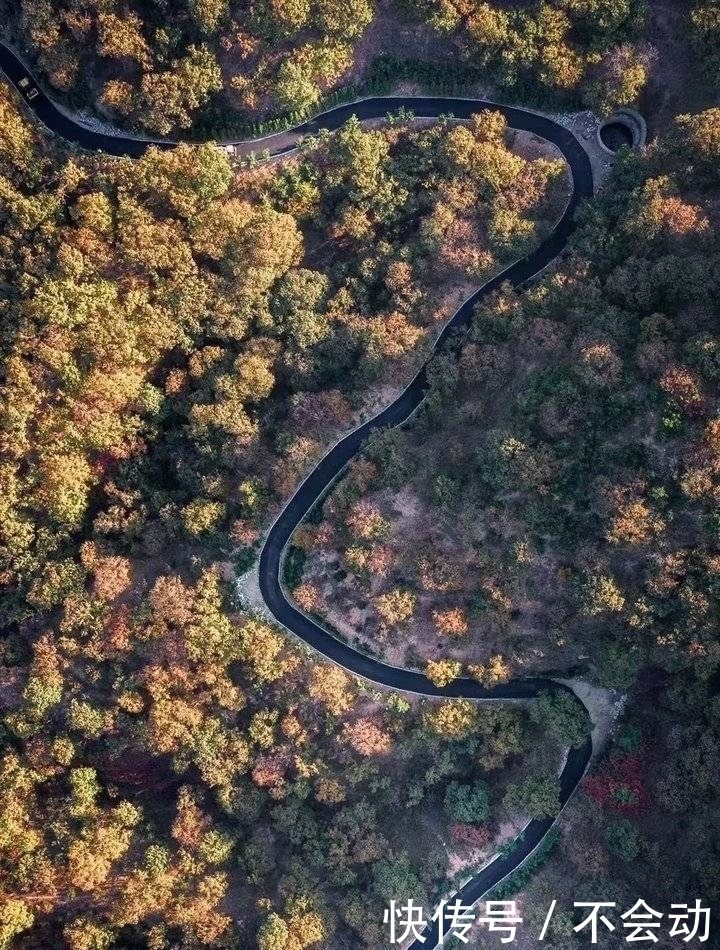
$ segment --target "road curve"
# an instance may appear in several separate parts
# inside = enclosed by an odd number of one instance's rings
[[[385,687],[431,697],[459,697],[482,701],[534,698],[543,690],[572,692],[567,686],[545,678],[520,678],[490,689],[464,677],[441,689],[417,671],[387,665],[338,640],[302,612],[286,597],[281,582],[282,555],[296,527],[375,430],[396,426],[406,421],[422,402],[428,391],[426,363],[398,398],[377,415],[342,438],[312,470],[286,504],[268,532],[259,560],[259,584],[266,606],[279,623],[323,655],[353,673]],[[507,281],[517,287],[532,278],[563,252],[569,239],[578,202],[593,195],[593,177],[589,158],[573,134],[561,125],[536,113],[479,99],[404,96],[367,98],[331,109],[286,132],[256,140],[233,143],[240,154],[247,155],[259,148],[275,156],[291,151],[303,137],[325,129],[336,129],[353,114],[362,120],[380,119],[403,106],[419,117],[436,118],[449,113],[462,120],[485,108],[502,112],[511,128],[532,133],[552,142],[563,154],[572,175],[572,192],[566,210],[548,238],[532,252],[483,285],[449,320],[435,344],[433,355],[446,351],[455,333],[469,328],[475,304]],[[100,150],[115,156],[140,157],[149,147],[172,148],[175,143],[99,132],[78,123],[46,96],[26,67],[10,48],[0,42],[0,68],[38,118],[50,131],[86,150]],[[471,905],[522,864],[544,838],[555,819],[530,820],[511,855],[499,856],[468,881],[456,894],[463,904]],[[590,738],[579,749],[569,749],[560,777],[561,803],[564,807],[585,772],[592,751]],[[431,950],[438,942],[437,925],[430,925],[423,934],[424,942],[416,941],[406,950]]]

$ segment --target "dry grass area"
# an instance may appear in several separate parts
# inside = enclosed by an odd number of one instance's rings
[[[648,83],[640,102],[640,109],[647,118],[651,134],[665,129],[677,114],[696,112],[717,105],[717,88],[711,83],[690,43],[688,27],[690,12],[698,4],[693,0],[649,0],[649,21],[646,33],[648,42],[657,50],[657,58]]]
[[[345,81],[361,82],[375,58],[384,55],[391,55],[401,58],[414,59],[436,63],[441,63],[457,55],[458,49],[457,44],[452,37],[444,36],[435,31],[426,23],[409,21],[407,17],[399,13],[397,5],[389,0],[382,0],[376,6],[374,19],[356,45],[354,52],[354,61]]]
[[[486,664],[492,655],[503,654],[514,666],[536,671],[569,667],[578,660],[575,642],[564,634],[562,625],[566,610],[563,567],[556,553],[535,554],[510,568],[501,563],[501,549],[517,535],[517,528],[492,511],[474,512],[473,521],[441,519],[409,486],[395,492],[385,489],[371,498],[393,527],[385,543],[399,554],[389,577],[376,577],[362,584],[343,569],[339,553],[325,550],[312,552],[306,563],[304,582],[318,588],[321,614],[344,636],[375,652],[380,649],[385,660],[391,664],[423,666],[425,661],[452,658],[468,664]],[[429,560],[449,566],[453,575],[447,590],[419,590],[412,620],[402,626],[384,629],[371,605],[386,590],[403,586],[418,591],[418,575]],[[489,602],[476,617],[466,611],[468,631],[457,638],[438,632],[433,614],[467,604],[477,592],[479,576],[482,572]],[[428,453],[437,449],[428,445]]]

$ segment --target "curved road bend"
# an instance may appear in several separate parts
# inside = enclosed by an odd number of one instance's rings
[[[428,390],[426,363],[398,398],[375,417],[355,429],[333,447],[295,491],[270,529],[259,558],[259,583],[265,603],[277,621],[316,650],[354,674],[389,688],[432,697],[459,697],[482,701],[534,698],[543,690],[572,692],[566,686],[546,678],[521,678],[489,689],[472,680],[462,677],[441,690],[418,671],[390,666],[338,640],[290,603],[281,585],[282,556],[294,530],[351,459],[355,457],[373,431],[403,424],[424,400]],[[572,133],[548,117],[479,99],[440,97],[374,97],[336,107],[292,129],[258,140],[233,143],[243,156],[261,147],[278,156],[292,150],[302,137],[324,129],[335,130],[353,114],[362,120],[382,118],[403,106],[419,117],[436,118],[449,113],[462,120],[485,108],[502,112],[511,128],[532,133],[550,141],[561,151],[571,171],[573,188],[566,210],[548,238],[534,251],[485,284],[463,304],[446,325],[434,346],[433,355],[446,351],[454,333],[470,326],[474,305],[507,281],[517,288],[540,272],[566,248],[578,202],[593,195],[593,178],[589,158]],[[95,131],[76,122],[44,94],[28,70],[9,48],[0,42],[0,67],[39,120],[51,131],[87,150],[101,150],[115,156],[140,157],[152,144],[164,149],[174,147],[172,142],[141,139]],[[555,819],[530,820],[511,855],[499,856],[469,880],[456,894],[463,904],[471,905],[517,868],[535,850],[553,824]],[[560,776],[562,806],[567,802],[587,768],[592,749],[590,738],[580,749],[570,749]],[[432,950],[438,942],[437,924],[427,927],[424,944],[416,940],[407,950]]]

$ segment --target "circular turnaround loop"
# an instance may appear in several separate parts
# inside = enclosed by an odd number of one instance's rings
[[[419,671],[391,666],[364,654],[338,640],[288,600],[281,583],[282,556],[295,529],[359,451],[374,430],[402,425],[422,403],[428,390],[426,363],[392,404],[341,439],[311,471],[284,506],[268,533],[259,558],[259,585],[266,607],[279,623],[310,646],[351,673],[385,687],[429,697],[466,698],[481,702],[536,698],[542,691],[569,692],[580,702],[568,686],[544,677],[520,678],[490,689],[469,678],[457,679],[445,688],[436,687]],[[548,238],[529,255],[511,265],[480,288],[453,315],[436,341],[432,355],[445,351],[454,333],[469,328],[475,304],[507,282],[517,288],[538,274],[566,249],[578,203],[593,196],[593,177],[589,157],[573,134],[565,127],[541,114],[480,99],[441,97],[400,96],[367,98],[331,109],[283,133],[234,144],[236,155],[250,155],[258,146],[276,156],[291,152],[302,138],[323,129],[336,130],[353,114],[361,120],[381,119],[402,107],[423,118],[437,118],[447,114],[463,120],[484,109],[500,111],[511,128],[538,135],[558,147],[572,175],[572,192],[564,213]],[[39,120],[51,131],[87,150],[101,150],[115,156],[139,157],[152,145],[163,149],[172,148],[177,143],[97,132],[77,122],[45,95],[21,60],[6,46],[0,43],[0,67]],[[469,880],[455,895],[465,906],[473,903],[516,869],[535,850],[557,819],[530,820],[510,854],[500,855]],[[592,754],[590,738],[579,748],[570,748],[560,776],[560,802],[564,806],[581,780]],[[423,943],[416,941],[406,950],[430,950],[438,944],[437,924],[427,926]]]

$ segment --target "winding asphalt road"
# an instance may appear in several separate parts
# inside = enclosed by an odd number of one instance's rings
[[[468,678],[458,679],[445,688],[437,688],[420,672],[387,665],[341,642],[296,608],[283,591],[281,580],[282,556],[296,526],[360,450],[372,432],[404,423],[420,405],[428,392],[427,363],[392,404],[339,441],[324,457],[293,494],[268,532],[259,560],[259,584],[266,605],[278,622],[319,652],[352,673],[386,687],[432,697],[461,697],[481,701],[535,698],[542,690],[573,692],[563,684],[545,678],[521,678],[490,689]],[[406,96],[369,98],[334,108],[288,131],[257,140],[233,143],[239,155],[267,149],[272,156],[291,152],[302,138],[323,129],[336,129],[354,114],[362,120],[382,118],[404,106],[418,117],[436,118],[449,113],[462,120],[486,108],[502,112],[511,128],[532,133],[552,142],[562,153],[572,174],[572,193],[565,211],[549,237],[535,250],[486,283],[460,307],[442,331],[432,353],[446,352],[454,337],[469,327],[475,304],[507,281],[517,287],[529,280],[565,251],[578,202],[593,195],[593,178],[589,158],[571,131],[543,115],[478,99]],[[151,144],[163,149],[174,147],[174,143],[96,132],[74,120],[45,95],[27,69],[9,48],[0,43],[0,67],[37,117],[49,130],[87,150],[100,150],[115,156],[140,157]],[[530,820],[511,855],[498,856],[456,893],[462,904],[471,905],[522,864],[542,841],[555,819]],[[569,750],[560,777],[562,806],[567,802],[585,772],[592,750],[590,738],[579,748]],[[424,942],[417,940],[407,950],[431,950],[438,942],[437,925],[429,925],[423,934]]]

